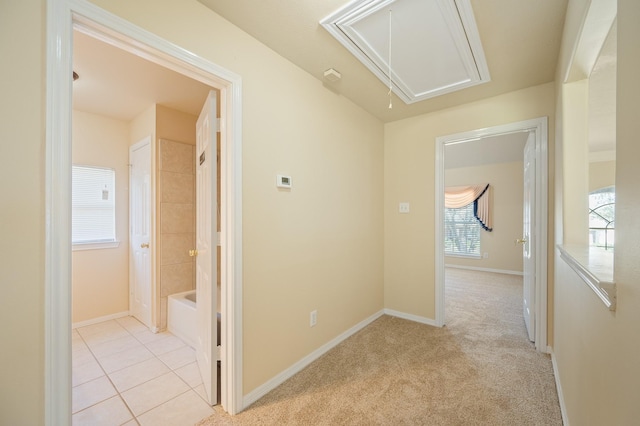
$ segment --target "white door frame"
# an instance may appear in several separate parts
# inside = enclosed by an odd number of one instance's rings
[[[536,163],[535,178],[535,211],[533,216],[537,246],[535,248],[536,263],[535,270],[535,348],[541,352],[547,352],[547,256],[548,200],[548,133],[547,116],[534,119],[470,131],[436,138],[435,213],[436,248],[435,253],[435,268],[436,324],[442,327],[445,323],[445,288],[444,231],[444,187],[445,183],[444,174],[445,170],[444,165],[445,145],[463,142],[470,142],[481,138],[528,131],[535,134],[535,159]]]
[[[45,354],[44,358],[45,390],[45,425],[71,424],[71,176],[72,59],[74,26],[78,26],[107,42],[218,89],[221,97],[221,130],[222,152],[221,166],[222,230],[221,234],[222,314],[225,319],[222,331],[222,380],[223,391],[222,407],[232,415],[243,409],[242,400],[242,207],[241,181],[242,151],[242,77],[191,53],[84,0],[47,0],[47,5],[45,187]]]

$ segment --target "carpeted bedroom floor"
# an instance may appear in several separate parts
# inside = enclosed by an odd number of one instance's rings
[[[483,425],[562,425],[561,416],[550,357],[537,352],[527,338],[522,315],[522,278],[517,276],[450,269],[446,270],[446,327],[438,328],[388,316],[383,316],[333,349],[240,414],[231,417],[218,406],[214,415],[202,421],[198,425]]]

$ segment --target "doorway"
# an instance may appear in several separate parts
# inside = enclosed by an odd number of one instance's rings
[[[533,338],[537,351],[547,352],[547,215],[547,181],[548,177],[547,152],[548,146],[547,117],[540,118],[440,137],[436,139],[436,210],[435,214],[436,244],[435,274],[436,284],[436,323],[440,326],[445,325],[445,265],[444,228],[445,148],[459,143],[473,143],[483,139],[516,133],[528,133],[531,140],[533,159],[536,165],[533,182],[532,200],[535,202],[531,212],[531,220],[534,231],[535,246],[533,246],[535,262],[532,273],[531,294],[529,305],[532,309],[533,327]]]
[[[223,346],[220,356],[223,361],[223,408],[232,414],[242,410],[241,365],[241,253],[241,187],[239,182],[241,162],[241,80],[239,76],[179,48],[118,18],[87,2],[75,1],[49,1],[47,33],[47,78],[46,203],[47,217],[45,231],[47,235],[45,252],[47,260],[45,289],[46,293],[45,370],[45,423],[50,424],[70,424],[71,391],[70,386],[70,297],[71,288],[70,253],[70,206],[64,200],[70,200],[71,165],[70,161],[71,143],[71,90],[72,28],[82,26],[107,42],[151,60],[218,89],[222,98],[221,119],[221,192],[224,208],[221,212],[221,241],[222,249],[221,270],[222,296],[221,311],[227,320],[221,331]]]

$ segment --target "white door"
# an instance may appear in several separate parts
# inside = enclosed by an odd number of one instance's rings
[[[535,252],[535,232],[533,219],[535,210],[535,177],[536,173],[535,168],[535,140],[534,133],[531,132],[525,146],[524,155],[524,183],[523,206],[523,234],[522,239],[518,240],[523,245],[523,311],[524,319],[530,341],[534,341],[535,329],[535,267],[536,263]]]
[[[215,237],[217,218],[217,209],[214,205],[217,201],[216,190],[217,167],[216,134],[217,129],[216,108],[216,92],[211,91],[197,121],[196,128],[196,250],[196,294],[197,326],[196,355],[209,403],[213,406],[217,401],[217,328],[213,325],[216,320],[217,290],[216,284],[217,270],[217,246]]]
[[[151,325],[151,258],[150,235],[151,207],[151,152],[150,139],[147,138],[130,147],[130,267],[130,314],[139,320],[149,328]]]

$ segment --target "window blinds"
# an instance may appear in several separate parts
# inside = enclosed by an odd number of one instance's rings
[[[111,242],[116,240],[115,225],[115,173],[114,169],[73,165],[72,170],[72,243],[76,244],[80,243]]]

